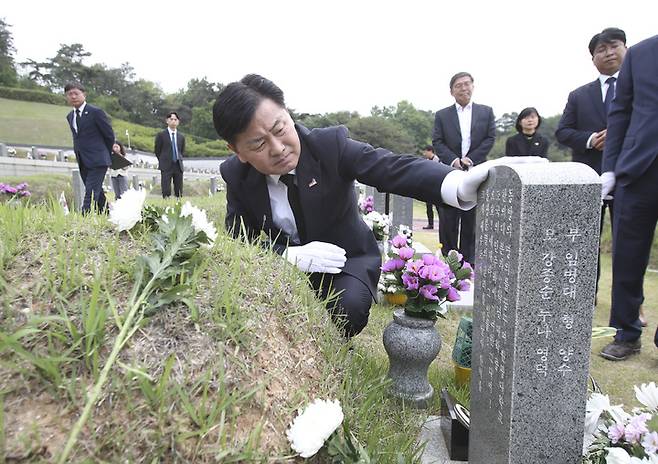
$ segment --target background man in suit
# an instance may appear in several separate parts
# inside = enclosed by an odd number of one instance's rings
[[[455,99],[455,104],[436,112],[433,134],[433,144],[435,152],[442,162],[456,169],[466,171],[473,167],[486,161],[487,156],[495,143],[495,121],[492,107],[472,103],[471,99],[474,86],[473,76],[466,72],[459,72],[450,79],[450,93]],[[463,211],[443,204],[439,209],[439,236],[445,253],[452,249],[458,249],[470,263],[474,258],[475,232],[475,210]]]
[[[558,141],[572,149],[572,157],[573,161],[587,164],[600,175],[602,154],[606,138],[607,115],[610,103],[614,96],[617,77],[626,52],[626,37],[623,30],[616,28],[608,28],[593,36],[589,44],[589,49],[594,64],[600,74],[597,79],[574,90],[570,94],[555,134]],[[601,232],[603,225],[606,206],[609,210],[612,223],[613,211],[613,203],[612,198],[608,198],[603,201],[601,220]],[[600,274],[600,262],[597,269],[597,288]]]
[[[169,112],[166,117],[167,129],[157,134],[155,138],[155,154],[159,162],[159,168],[161,172],[161,186],[163,199],[171,196],[171,183],[173,178],[174,191],[175,197],[181,197],[183,190],[183,159],[185,152],[185,137],[177,129],[180,121],[176,112]]]
[[[434,228],[434,211],[435,205],[430,202],[426,202],[426,211],[428,224],[422,228],[428,230]],[[438,158],[435,154],[434,149],[431,145],[426,145],[422,152],[423,157],[429,160],[432,160],[436,162],[440,162]]]
[[[269,238],[272,248],[309,275],[310,284],[324,298],[330,291],[339,292],[337,298],[328,303],[328,308],[347,336],[355,335],[365,327],[380,274],[381,257],[373,234],[360,217],[354,187],[354,179],[383,191],[467,209],[475,205],[478,187],[486,178],[489,166],[483,165],[467,172],[411,155],[399,155],[350,139],[344,126],[310,130],[294,123],[285,107],[283,92],[272,82],[253,73],[226,86],[213,106],[213,123],[220,137],[227,141],[235,154],[219,166],[226,184],[227,200],[226,227],[237,237],[244,231],[249,239],[255,239],[263,234]]]
[[[607,132],[602,165],[602,197],[606,196],[614,190],[615,206],[613,237],[613,270],[612,303],[610,325],[618,329],[614,341],[602,350],[601,355],[608,360],[623,360],[632,354],[640,351],[642,327],[639,317],[639,309],[644,299],[643,283],[658,218],[658,78],[658,34],[635,45],[628,50],[617,81],[616,93],[608,117]],[[654,336],[654,342],[658,347],[658,329]]]
[[[66,83],[64,90],[68,102],[74,109],[66,116],[73,135],[74,150],[82,179],[85,186],[85,193],[81,213],[88,213],[91,208],[92,197],[96,209],[102,212],[106,211],[106,200],[103,190],[103,180],[108,168],[111,164],[110,154],[115,138],[109,119],[103,110],[87,103],[85,89],[80,83]]]

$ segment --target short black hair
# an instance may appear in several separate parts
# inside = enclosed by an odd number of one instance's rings
[[[620,40],[625,46],[626,42],[626,35],[624,31],[618,28],[612,27],[605,29],[599,33],[595,34],[591,39],[589,43],[589,50],[592,57],[596,48],[600,43],[611,43],[615,40]]]
[[[270,99],[283,108],[285,108],[285,104],[283,91],[271,81],[257,74],[248,74],[238,82],[230,83],[219,95],[213,106],[213,124],[219,136],[230,144],[234,143],[237,135],[244,131],[250,123],[257,108],[263,99]]]
[[[532,114],[536,114],[538,118],[538,122],[536,130],[541,126],[542,119],[538,112],[536,108],[532,107],[527,107],[521,111],[517,117],[515,127],[518,133],[522,133],[521,120]]]
[[[170,115],[175,115],[178,120],[180,120],[180,118],[177,112],[175,111],[171,111],[166,114],[166,119],[170,118],[172,116]]]
[[[86,93],[85,87],[80,83],[78,82],[67,82],[64,87],[64,92],[66,93],[69,91],[73,89],[77,89],[84,93]]]
[[[426,145],[423,149],[423,151],[432,151],[430,152],[434,153],[434,149],[432,145]]]
[[[455,81],[463,77],[468,77],[470,78],[472,83],[474,82],[474,78],[473,77],[470,73],[466,72],[457,72],[450,80],[450,89],[452,90],[453,85]]]

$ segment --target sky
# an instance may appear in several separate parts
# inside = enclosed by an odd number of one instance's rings
[[[210,81],[226,84],[254,72],[273,80],[285,93],[287,106],[300,113],[323,113],[346,110],[368,115],[373,106],[392,106],[405,99],[419,109],[436,111],[455,102],[449,94],[449,78],[458,71],[470,71],[476,82],[472,101],[492,106],[496,117],[534,105],[544,117],[560,114],[570,91],[598,77],[587,47],[591,36],[609,26],[625,29],[628,47],[657,33],[658,2],[645,0],[619,0],[487,1],[342,0],[316,1],[278,0],[188,1],[127,1],[67,3],[38,0],[5,0],[0,15],[11,26],[17,63],[29,58],[39,61],[54,57],[61,44],[81,43],[91,55],[84,64],[102,63],[113,68],[127,62],[135,69],[136,77],[156,82],[166,94],[185,88],[189,79],[206,77]]]

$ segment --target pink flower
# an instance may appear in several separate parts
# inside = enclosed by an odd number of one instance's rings
[[[448,288],[448,293],[446,297],[448,301],[452,302],[459,301],[461,298],[458,292],[455,288],[451,286],[451,287]]]
[[[394,258],[387,261],[382,265],[381,270],[384,272],[392,272],[394,271],[403,269],[405,265],[405,261],[399,258]]]
[[[465,292],[470,290],[470,285],[471,287],[470,281],[466,280],[461,280],[458,285],[458,289],[459,291],[463,291]]]
[[[413,274],[419,274],[419,273],[423,266],[423,264],[422,260],[410,260],[412,261],[407,261],[405,267],[406,271]]]
[[[658,451],[658,432],[654,431],[653,432],[647,433],[642,440],[642,445],[647,453],[652,454],[656,454]]]
[[[618,442],[623,439],[625,432],[625,426],[621,423],[617,422],[608,429],[608,436],[614,445]]]
[[[430,265],[437,264],[438,262],[442,263],[443,261],[439,258],[434,255],[430,254],[423,254],[422,257],[423,263],[426,265]]]
[[[426,265],[420,270],[419,275],[423,278],[429,280],[433,282],[438,282],[446,277],[446,269],[439,265]]]
[[[626,427],[625,436],[626,440],[630,443],[635,443],[639,442],[641,435],[645,433],[648,433],[648,429],[646,425],[646,421],[652,416],[646,413],[642,413],[631,418],[630,422]]]
[[[402,277],[402,281],[405,286],[406,290],[414,290],[418,289],[419,285],[419,281],[417,276],[410,275],[405,273]]]
[[[437,288],[433,285],[425,285],[420,288],[420,294],[425,298],[428,300],[434,301],[438,301],[439,297],[435,294],[437,293]]]
[[[406,260],[411,259],[414,255],[414,249],[406,246],[399,248],[398,253],[401,259]]]
[[[391,242],[392,246],[396,248],[400,248],[407,245],[407,241],[405,236],[401,235],[398,235],[392,239]]]

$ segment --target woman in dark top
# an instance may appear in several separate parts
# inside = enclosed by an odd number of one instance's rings
[[[534,107],[529,107],[522,110],[518,116],[516,122],[516,128],[519,133],[510,137],[506,140],[505,156],[538,156],[546,158],[549,141],[537,132],[542,120],[537,111]]]

